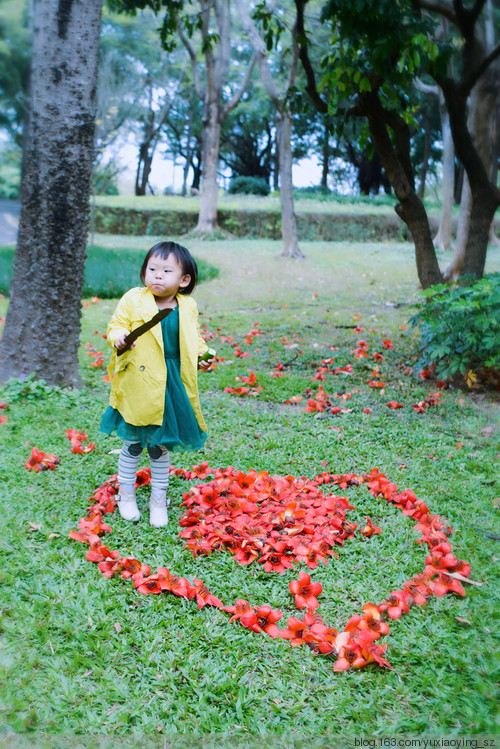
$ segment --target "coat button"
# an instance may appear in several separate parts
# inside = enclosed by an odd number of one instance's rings
[[[145,366],[143,365],[141,365],[140,368],[141,371],[144,371],[145,370]]]

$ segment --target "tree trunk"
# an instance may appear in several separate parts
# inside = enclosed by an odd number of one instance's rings
[[[364,114],[367,117],[371,138],[399,202],[395,210],[407,225],[412,235],[415,247],[417,269],[419,281],[424,289],[442,282],[443,278],[438,264],[430,230],[428,218],[423,204],[416,194],[410,156],[410,140],[408,128],[402,119],[397,116],[390,124],[396,139],[396,145],[394,146],[387,127],[386,116],[376,92],[370,92],[359,95],[359,102]]]
[[[92,169],[101,10],[102,0],[37,0],[35,7],[35,28],[32,57],[30,119],[25,141],[25,168],[21,197],[21,214],[10,300],[3,337],[0,343],[0,380],[4,381],[12,377],[24,378],[33,371],[51,384],[80,385],[78,359],[81,303]]]
[[[464,273],[470,273],[473,269],[484,269],[489,233],[496,206],[493,207],[491,190],[485,189],[489,174],[493,150],[492,135],[494,131],[493,120],[498,94],[495,72],[497,65],[493,65],[478,81],[471,93],[468,127],[473,143],[485,169],[485,185],[481,185],[481,175],[476,175],[474,187],[471,184],[467,173],[464,177],[454,256],[444,273],[445,280],[454,280]],[[482,226],[481,221],[488,221],[486,228]],[[470,251],[474,257],[466,257]]]
[[[428,168],[431,146],[431,116],[430,109],[427,107],[425,114],[424,146],[423,160],[420,175],[420,182],[418,192],[418,197],[422,200],[424,200],[426,179]]]
[[[330,153],[329,140],[329,130],[327,122],[325,122],[324,129],[322,147],[322,169],[321,182],[320,182],[322,189],[323,187],[326,192],[328,188],[329,162]]]
[[[295,258],[305,258],[299,246],[294,209],[292,173],[292,155],[291,142],[292,120],[290,112],[286,109],[282,112],[277,111],[276,123],[277,131],[277,139],[279,150],[280,178],[280,195],[282,226],[283,249],[280,256]]]
[[[216,102],[210,102],[206,108],[206,113],[203,119],[202,142],[202,172],[200,210],[195,232],[203,234],[213,234],[218,228],[217,217],[218,185],[217,181],[220,143],[220,124],[218,114],[218,107]]]
[[[455,172],[454,165],[454,147],[448,113],[441,90],[439,96],[439,103],[443,144],[442,205],[440,222],[437,234],[434,240],[435,247],[439,249],[451,250],[452,230],[452,213],[453,201],[454,179]]]
[[[149,144],[143,142],[140,146],[138,165],[136,174],[135,189],[135,196],[145,196],[150,174],[151,172],[153,155],[149,151]]]

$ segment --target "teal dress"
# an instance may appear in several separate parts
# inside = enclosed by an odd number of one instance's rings
[[[161,426],[155,425],[139,426],[131,425],[125,421],[119,411],[109,406],[101,419],[100,430],[108,434],[115,432],[122,440],[134,443],[140,443],[142,447],[152,447],[159,444],[171,451],[199,450],[203,446],[208,434],[201,430],[181,379],[180,370],[179,329],[179,314],[177,306],[171,313],[161,321],[165,361],[167,369],[167,379],[165,395],[163,422]]]

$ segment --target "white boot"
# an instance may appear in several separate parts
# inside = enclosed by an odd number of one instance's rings
[[[119,492],[116,496],[116,501],[121,517],[126,520],[136,522],[140,519],[141,515],[136,503],[136,492],[134,486],[124,485],[119,486]]]
[[[162,527],[168,525],[168,516],[166,494],[166,489],[161,489],[153,488],[151,494],[149,506],[150,508],[150,524],[154,527]]]

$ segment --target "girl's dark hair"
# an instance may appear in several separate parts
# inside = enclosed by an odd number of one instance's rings
[[[145,283],[145,275],[150,258],[155,255],[160,257],[165,260],[171,255],[173,255],[182,268],[184,274],[190,276],[190,281],[188,285],[179,289],[179,293],[186,295],[192,293],[197,283],[198,277],[198,271],[196,262],[188,250],[184,247],[172,241],[164,241],[156,244],[149,250],[144,260],[140,273],[140,278],[143,284]]]

